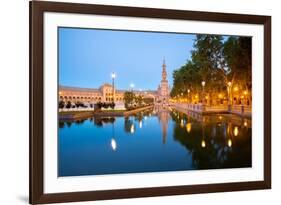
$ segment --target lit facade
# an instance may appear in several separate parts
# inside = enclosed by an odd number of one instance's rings
[[[110,83],[106,83],[98,88],[84,88],[64,86],[59,86],[59,100],[62,101],[67,102],[69,101],[74,103],[77,102],[89,103],[106,102],[111,102],[113,101],[117,103],[123,103],[124,99],[124,94],[127,90],[119,90],[114,87]],[[166,65],[164,60],[162,67],[162,79],[158,88],[158,90],[143,90],[141,91],[137,90],[133,90],[134,94],[141,95],[145,98],[153,98],[156,102],[167,103],[169,99],[170,90],[169,89],[167,77]]]

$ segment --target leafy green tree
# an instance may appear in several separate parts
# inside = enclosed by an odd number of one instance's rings
[[[154,100],[153,98],[147,97],[142,99],[144,100],[143,101],[144,103],[150,105],[148,104],[153,104]]]
[[[143,102],[143,97],[140,95],[139,95],[135,97],[136,104],[139,106],[141,106]]]
[[[115,103],[113,102],[112,101],[109,105],[111,109],[114,109],[115,107]]]
[[[65,102],[61,100],[60,102],[59,100],[59,107],[60,109],[64,108],[65,104]]]
[[[251,38],[247,37],[229,37],[227,41],[226,42],[225,40],[223,53],[227,63],[231,71],[229,75],[231,78],[231,82],[242,85],[245,89],[250,90],[252,85],[251,86],[252,76],[252,60],[251,62],[252,54],[252,42]]]
[[[224,37],[217,35],[203,35],[196,35],[196,39],[194,41],[194,48],[190,60],[178,69],[173,72],[173,87],[170,94],[173,98],[179,96],[184,97],[188,97],[188,90],[193,94],[197,93],[198,94],[202,93],[202,87],[201,82],[205,80],[205,93],[209,98],[209,103],[211,104],[217,100],[217,93],[223,93],[227,94],[228,84],[229,81],[241,85],[250,92],[251,88],[251,58],[252,54],[251,49],[251,38],[247,37]]]
[[[67,110],[68,109],[71,108],[71,104],[72,105],[70,101],[68,101],[66,105]]]
[[[132,106],[135,100],[135,94],[131,91],[126,91],[124,94],[124,104],[126,109],[130,109]]]

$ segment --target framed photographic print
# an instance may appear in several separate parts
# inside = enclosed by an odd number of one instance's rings
[[[140,197],[261,189],[271,189],[271,16],[264,16],[142,8],[66,3],[30,1],[30,203],[35,204]]]

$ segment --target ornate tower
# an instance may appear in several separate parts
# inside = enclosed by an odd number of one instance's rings
[[[166,68],[165,59],[163,60],[162,69],[162,81],[165,80],[166,80],[167,76]]]
[[[169,88],[168,84],[167,75],[165,59],[163,60],[162,69],[162,79],[160,85],[159,94],[159,98],[162,103],[164,103],[168,102],[169,96]]]

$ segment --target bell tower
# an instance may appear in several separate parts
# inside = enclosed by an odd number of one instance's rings
[[[168,102],[169,96],[169,88],[168,84],[167,75],[166,67],[165,58],[163,59],[162,70],[162,79],[160,83],[159,90],[158,96],[159,94],[159,99],[163,104],[164,102],[164,104]]]
[[[165,59],[166,58],[164,58],[162,66],[162,80],[166,80],[167,76],[166,68]]]

